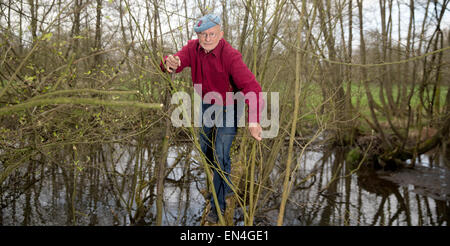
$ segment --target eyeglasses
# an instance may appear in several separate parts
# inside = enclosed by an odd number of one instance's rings
[[[202,38],[205,39],[209,36],[212,40],[213,39],[218,35],[215,33],[210,33],[210,34],[202,32],[203,33],[198,33],[197,35]]]

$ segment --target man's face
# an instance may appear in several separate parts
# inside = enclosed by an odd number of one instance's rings
[[[207,53],[214,49],[222,38],[224,34],[219,25],[210,28],[200,33],[197,33],[199,40],[199,42],[201,46]]]

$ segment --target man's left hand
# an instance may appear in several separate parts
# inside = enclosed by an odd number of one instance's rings
[[[249,123],[249,130],[252,137],[259,141],[263,140],[262,139],[261,137],[262,129],[262,128],[259,123]]]

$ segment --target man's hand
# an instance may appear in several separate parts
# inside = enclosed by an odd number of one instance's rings
[[[181,67],[181,61],[178,56],[169,55],[166,60],[165,62],[167,67],[167,71],[170,73],[171,73],[176,70],[180,65]]]
[[[262,139],[261,137],[262,129],[262,128],[259,123],[249,123],[249,130],[252,137],[259,141],[263,140]]]

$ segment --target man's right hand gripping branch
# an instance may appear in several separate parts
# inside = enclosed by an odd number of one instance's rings
[[[165,62],[167,67],[167,71],[170,73],[175,72],[176,69],[181,66],[181,61],[178,56],[169,55],[166,60]]]

